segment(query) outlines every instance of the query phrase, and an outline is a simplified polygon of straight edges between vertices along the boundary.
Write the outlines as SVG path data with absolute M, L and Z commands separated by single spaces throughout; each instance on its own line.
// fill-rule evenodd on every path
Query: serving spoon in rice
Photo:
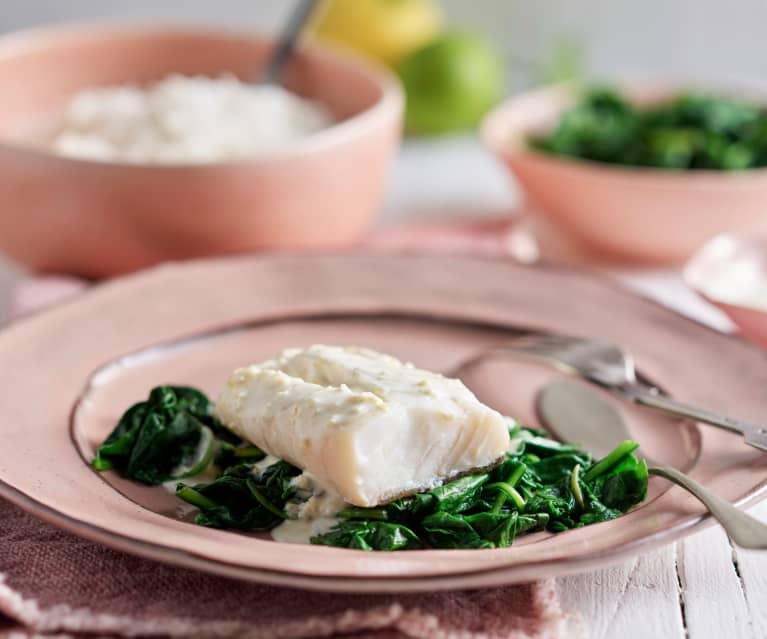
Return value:
M 274 51 L 271 55 L 257 80 L 258 84 L 266 84 L 279 85 L 282 71 L 285 65 L 295 54 L 297 41 L 314 11 L 319 0 L 299 0 L 289 19 Z

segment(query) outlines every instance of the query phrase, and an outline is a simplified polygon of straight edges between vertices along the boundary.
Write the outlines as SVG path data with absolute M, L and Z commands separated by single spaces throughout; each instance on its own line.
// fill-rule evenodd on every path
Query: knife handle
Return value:
M 624 397 L 638 405 L 655 409 L 672 415 L 688 418 L 743 435 L 746 443 L 759 449 L 767 451 L 767 426 L 761 426 L 730 417 L 720 415 L 708 410 L 679 402 L 664 395 L 656 388 L 631 385 L 616 389 Z

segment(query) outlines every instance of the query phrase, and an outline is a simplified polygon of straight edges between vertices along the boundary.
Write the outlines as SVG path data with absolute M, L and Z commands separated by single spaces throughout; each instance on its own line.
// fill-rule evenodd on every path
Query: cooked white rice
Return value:
M 208 78 L 173 75 L 148 88 L 125 86 L 84 90 L 70 101 L 52 144 L 53 151 L 63 156 L 108 162 L 176 164 L 181 163 L 203 163 L 246 158 L 305 137 L 330 125 L 332 121 L 330 114 L 322 105 L 302 98 L 278 86 L 245 84 L 233 77 Z

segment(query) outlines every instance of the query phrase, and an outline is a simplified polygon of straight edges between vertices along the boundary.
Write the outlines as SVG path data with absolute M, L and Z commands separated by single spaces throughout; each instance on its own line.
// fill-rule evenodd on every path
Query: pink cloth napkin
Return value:
M 0 614 L 0 638 L 99 636 L 252 638 L 257 639 L 342 636 L 355 638 L 390 639 L 405 637 L 431 639 L 552 639 L 585 635 L 579 616 L 561 613 L 553 580 L 477 591 L 391 595 L 327 594 L 246 583 L 164 565 L 125 554 L 79 538 L 40 521 L 0 499 Z M 397 228 L 384 231 L 368 243 L 369 250 L 470 251 L 497 254 L 505 253 L 501 230 L 506 222 L 490 222 Z M 87 284 L 72 277 L 28 279 L 19 286 L 13 301 L 13 314 L 24 314 L 77 293 Z

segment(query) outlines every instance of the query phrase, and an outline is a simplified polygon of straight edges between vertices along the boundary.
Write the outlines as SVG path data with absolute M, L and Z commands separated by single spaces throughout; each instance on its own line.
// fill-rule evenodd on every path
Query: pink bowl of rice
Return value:
M 95 278 L 130 271 L 167 260 L 260 250 L 337 248 L 356 242 L 372 222 L 400 136 L 402 96 L 398 83 L 388 71 L 332 50 L 306 46 L 285 71 L 284 88 L 250 84 L 274 44 L 267 38 L 206 29 L 120 26 L 82 26 L 29 31 L 0 38 L 0 197 L 0 250 L 34 270 L 72 273 Z

